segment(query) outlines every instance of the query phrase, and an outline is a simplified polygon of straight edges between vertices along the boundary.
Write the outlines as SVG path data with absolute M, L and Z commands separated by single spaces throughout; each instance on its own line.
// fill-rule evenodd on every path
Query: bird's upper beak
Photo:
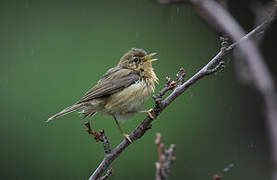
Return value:
M 159 59 L 151 59 L 153 56 L 157 54 L 158 53 L 152 52 L 154 53 L 151 53 L 143 57 L 143 62 L 146 63 L 151 63 Z

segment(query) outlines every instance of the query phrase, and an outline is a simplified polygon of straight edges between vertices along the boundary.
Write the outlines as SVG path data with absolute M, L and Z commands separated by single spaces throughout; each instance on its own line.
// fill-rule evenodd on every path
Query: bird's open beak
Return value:
M 151 53 L 143 57 L 143 61 L 144 63 L 148 62 L 146 63 L 151 63 L 159 59 L 151 59 L 153 56 L 157 54 L 158 53 L 152 52 L 154 53 Z

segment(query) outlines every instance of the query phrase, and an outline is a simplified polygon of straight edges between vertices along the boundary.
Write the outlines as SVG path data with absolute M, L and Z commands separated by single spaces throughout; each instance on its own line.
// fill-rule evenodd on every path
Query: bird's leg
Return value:
M 116 123 L 119 129 L 122 134 L 124 139 L 125 139 L 131 143 L 132 143 L 132 141 L 129 136 L 129 135 L 124 133 L 120 126 L 118 121 L 115 116 L 113 116 Z
M 152 114 L 153 110 L 152 108 L 148 110 L 147 110 L 138 111 L 146 114 L 152 119 L 155 119 Z

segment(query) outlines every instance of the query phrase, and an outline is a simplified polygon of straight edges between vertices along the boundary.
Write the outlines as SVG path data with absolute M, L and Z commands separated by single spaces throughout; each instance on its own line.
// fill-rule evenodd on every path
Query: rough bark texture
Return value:
M 219 4 L 212 0 L 188 0 L 193 6 L 205 15 L 205 19 L 207 18 L 217 26 L 219 26 L 221 31 L 225 32 L 235 42 L 229 46 L 224 42 L 222 47 L 216 56 L 213 57 L 206 65 L 184 83 L 184 70 L 181 68 L 177 75 L 177 83 L 167 78 L 166 80 L 165 87 L 154 97 L 155 103 L 152 114 L 153 118 L 157 118 L 166 107 L 192 85 L 202 78 L 212 74 L 224 68 L 224 62 L 220 61 L 222 57 L 232 50 L 234 47 L 239 46 L 238 47 L 244 55 L 247 62 L 256 87 L 264 97 L 270 134 L 271 134 L 272 150 L 272 154 L 275 164 L 277 164 L 277 106 L 276 95 L 272 78 L 257 47 L 251 39 L 254 36 L 267 29 L 275 18 L 275 10 L 268 19 L 249 33 L 245 35 L 244 31 L 226 10 Z M 101 163 L 90 177 L 89 180 L 94 180 L 100 178 L 103 173 L 107 169 L 114 159 L 118 157 L 121 152 L 131 144 L 127 140 L 123 140 L 113 151 L 106 151 L 106 155 Z M 153 120 L 148 115 L 135 129 L 130 135 L 130 137 L 133 142 L 142 137 L 145 133 L 145 132 L 151 128 L 151 123 Z M 162 98 L 168 90 L 174 90 L 163 101 Z M 277 180 L 276 168 L 274 165 L 274 180 Z M 170 0 L 163 0 L 163 3 L 170 3 Z M 175 4 L 178 1 L 174 1 Z M 276 3 L 274 5 L 276 8 Z

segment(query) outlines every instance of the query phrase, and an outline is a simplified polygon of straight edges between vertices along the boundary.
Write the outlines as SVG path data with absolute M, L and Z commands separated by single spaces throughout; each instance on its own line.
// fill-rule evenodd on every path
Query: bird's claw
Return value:
M 130 143 L 132 143 L 132 141 L 129 136 L 130 135 L 124 134 L 123 135 L 124 140 L 125 139 Z
M 153 110 L 152 107 L 151 109 L 144 111 L 151 119 L 155 119 L 152 114 Z

